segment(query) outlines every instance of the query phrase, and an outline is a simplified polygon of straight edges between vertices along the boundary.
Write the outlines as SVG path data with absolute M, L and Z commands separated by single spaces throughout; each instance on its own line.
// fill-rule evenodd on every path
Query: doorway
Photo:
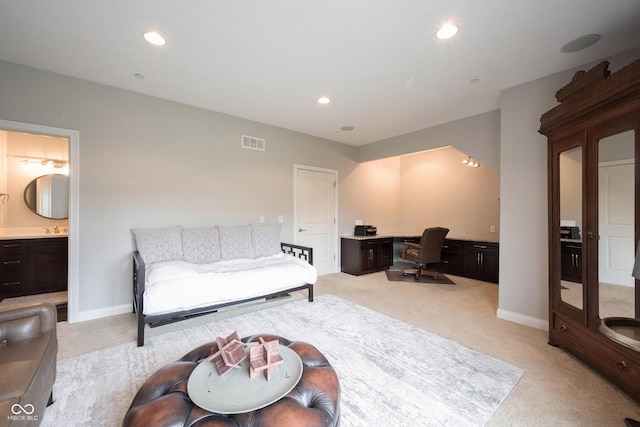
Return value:
M 69 179 L 69 202 L 68 225 L 68 278 L 67 282 L 68 298 L 68 318 L 69 324 L 77 321 L 79 312 L 78 301 L 79 287 L 78 282 L 79 234 L 78 230 L 79 220 L 79 147 L 79 132 L 74 130 L 4 120 L 0 119 L 0 130 L 11 132 L 17 132 L 65 138 L 69 141 L 68 147 L 69 161 L 68 169 Z
M 338 171 L 301 165 L 294 165 L 294 229 L 295 243 L 313 248 L 313 263 L 320 275 L 337 272 L 337 199 L 337 193 Z

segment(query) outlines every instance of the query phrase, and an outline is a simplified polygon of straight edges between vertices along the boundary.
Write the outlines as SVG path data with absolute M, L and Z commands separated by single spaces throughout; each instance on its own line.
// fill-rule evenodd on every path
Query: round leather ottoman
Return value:
M 289 393 L 275 403 L 254 411 L 240 414 L 217 414 L 198 407 L 191 401 L 187 392 L 187 382 L 190 375 L 200 360 L 207 358 L 217 346 L 215 342 L 203 345 L 191 351 L 180 359 L 165 366 L 156 372 L 141 386 L 123 420 L 123 426 L 128 427 L 151 426 L 155 427 L 178 426 L 208 427 L 213 426 L 315 427 L 339 425 L 340 409 L 340 385 L 335 371 L 324 356 L 312 345 L 299 341 L 293 342 L 279 336 L 262 334 L 242 338 L 243 342 L 259 342 L 260 336 L 268 341 L 277 339 L 281 345 L 287 346 L 299 355 L 303 364 L 303 372 L 300 381 Z

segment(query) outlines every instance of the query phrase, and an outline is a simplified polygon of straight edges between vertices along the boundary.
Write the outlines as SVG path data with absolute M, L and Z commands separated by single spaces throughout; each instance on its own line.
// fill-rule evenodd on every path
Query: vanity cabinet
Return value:
M 68 237 L 56 237 L 54 238 L 19 239 L 0 240 L 0 300 L 6 297 L 13 297 L 67 290 L 68 266 Z
M 29 293 L 29 240 L 0 240 L 0 300 L 5 297 L 11 296 L 26 295 Z
M 55 292 L 67 290 L 68 272 L 68 238 L 58 238 L 32 239 L 30 249 L 31 272 L 33 278 L 32 282 L 34 289 L 37 293 Z
M 393 237 L 379 238 L 372 237 L 368 238 L 341 238 L 341 270 L 346 273 L 358 275 L 380 271 L 389 268 L 393 263 Z
M 640 59 L 614 73 L 610 73 L 606 61 L 585 72 L 578 72 L 568 84 L 556 92 L 559 105 L 542 115 L 540 132 L 548 138 L 549 280 L 549 343 L 569 351 L 623 389 L 635 400 L 640 401 L 640 284 L 632 275 L 636 248 L 640 239 L 640 162 L 637 156 L 640 151 Z M 571 221 L 582 230 L 580 242 L 561 241 L 561 223 Z

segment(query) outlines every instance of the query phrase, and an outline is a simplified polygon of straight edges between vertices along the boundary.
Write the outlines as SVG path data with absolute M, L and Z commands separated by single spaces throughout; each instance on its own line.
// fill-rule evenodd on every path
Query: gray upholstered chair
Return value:
M 55 305 L 48 303 L 40 303 L 23 307 L 0 311 L 0 426 L 38 426 L 43 419 L 46 406 L 53 402 L 52 391 L 56 376 L 57 356 L 58 346 L 56 330 L 57 311 Z M 32 418 L 26 419 L 27 414 Z
M 427 275 L 436 279 L 439 273 L 429 268 L 428 266 L 441 262 L 441 253 L 445 238 L 449 231 L 449 228 L 437 227 L 432 227 L 424 230 L 419 244 L 407 242 L 407 247 L 403 252 L 406 259 L 416 263 L 418 268 L 407 269 L 403 270 L 403 275 L 415 275 L 416 281 L 423 275 Z

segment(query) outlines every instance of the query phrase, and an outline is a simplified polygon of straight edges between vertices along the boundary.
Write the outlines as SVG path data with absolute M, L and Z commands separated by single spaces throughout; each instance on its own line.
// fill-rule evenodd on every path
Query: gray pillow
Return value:
M 181 260 L 183 255 L 181 232 L 181 227 L 177 227 L 144 229 L 133 229 L 132 231 L 135 237 L 137 250 L 139 251 L 145 263 L 152 263 L 164 261 Z
M 281 228 L 280 224 L 261 224 L 252 226 L 252 235 L 254 254 L 255 257 L 263 257 L 273 255 L 282 252 L 280 243 L 281 241 L 280 234 Z
M 220 260 L 220 252 L 219 233 L 217 227 L 201 227 L 199 228 L 182 228 L 182 234 L 183 256 L 185 261 L 201 264 L 216 262 Z
M 244 258 L 255 258 L 252 243 L 252 229 L 250 225 L 245 226 L 225 227 L 218 227 L 220 243 L 220 256 L 222 260 L 228 260 Z

